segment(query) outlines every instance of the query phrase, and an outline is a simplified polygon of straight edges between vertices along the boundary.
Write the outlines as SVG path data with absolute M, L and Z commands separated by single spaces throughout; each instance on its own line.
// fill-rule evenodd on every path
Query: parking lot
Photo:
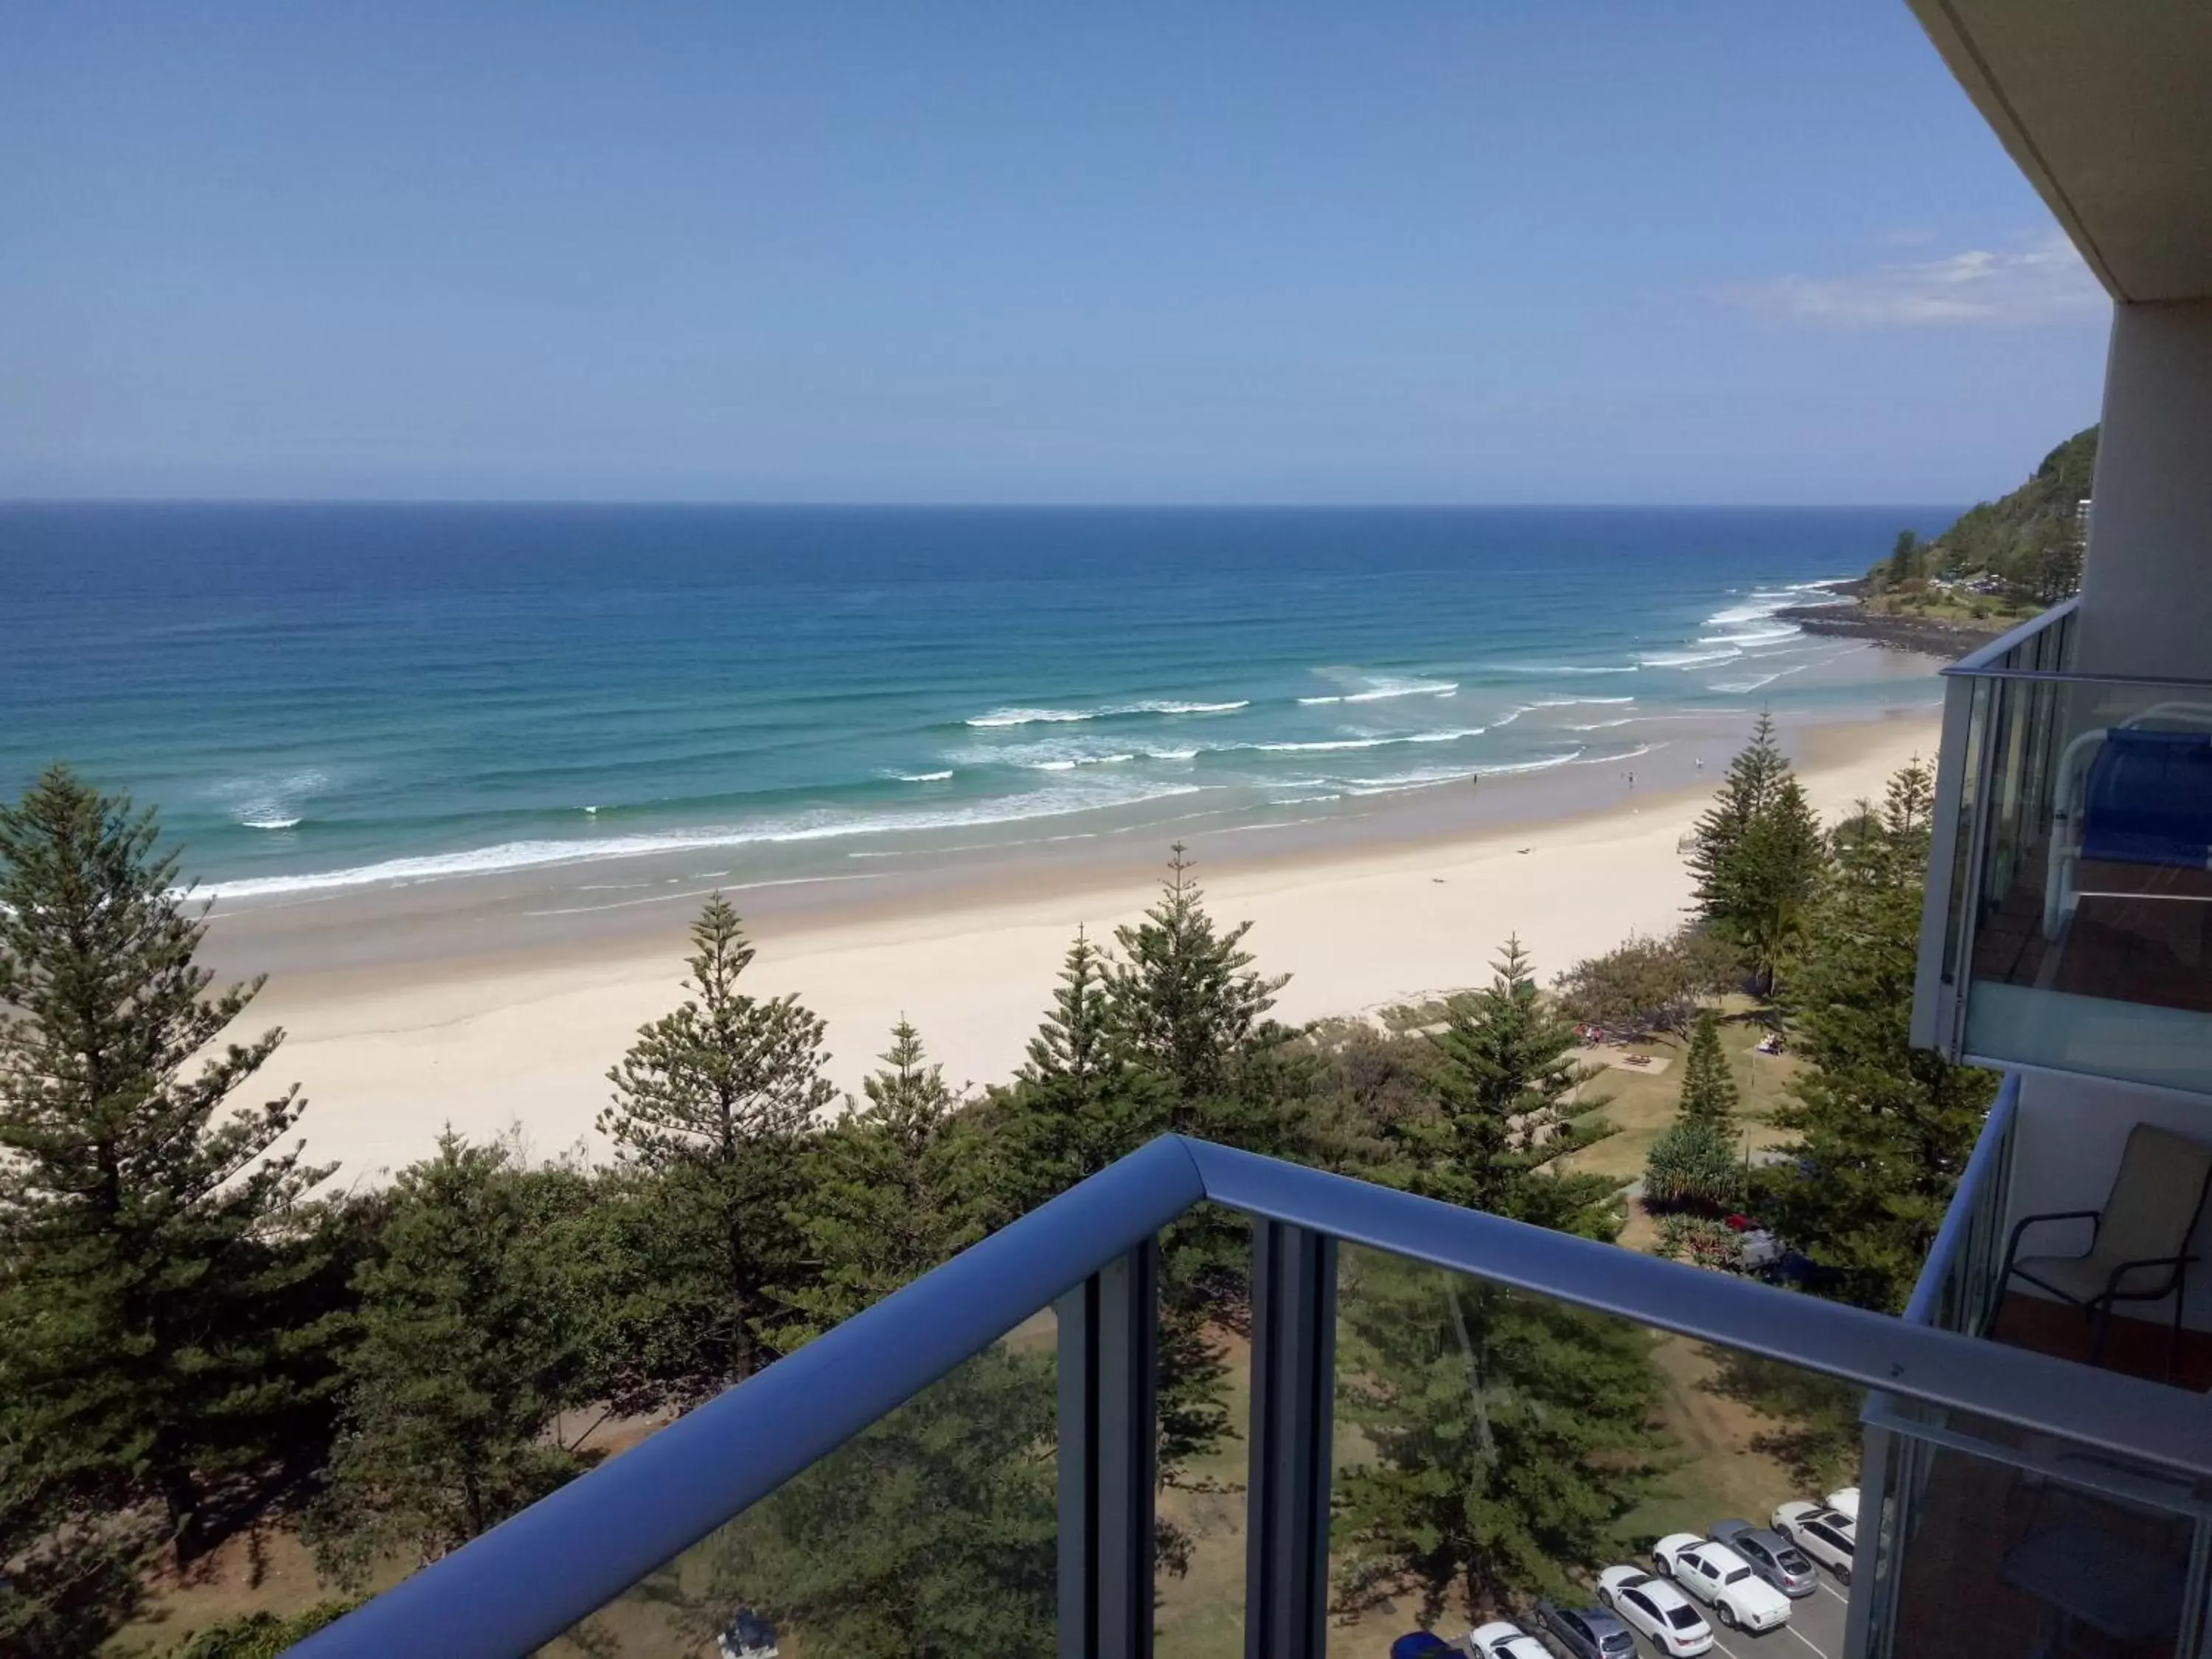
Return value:
M 1823 1570 L 1815 1594 L 1792 1601 L 1788 1623 L 1761 1636 L 1730 1631 L 1721 1626 L 1709 1607 L 1693 1601 L 1715 1632 L 1714 1653 L 1740 1659 L 1843 1659 L 1850 1594 Z M 1522 1622 L 1553 1655 L 1565 1653 L 1558 1641 L 1530 1620 Z M 1657 1650 L 1640 1632 L 1637 1636 L 1638 1656 Z M 1650 1571 L 1649 1561 L 1638 1564 Z
M 1760 1636 L 1728 1629 L 1720 1623 L 1712 1608 L 1692 1598 L 1692 1604 L 1712 1628 L 1716 1640 L 1711 1652 L 1732 1659 L 1844 1659 L 1850 1592 L 1823 1568 L 1814 1594 L 1792 1600 L 1787 1623 Z M 1534 1620 L 1521 1621 L 1551 1653 L 1570 1659 L 1557 1640 Z M 1647 1637 L 1635 1632 L 1638 1657 L 1657 1650 Z M 1646 1571 L 1656 1570 L 1649 1559 L 1632 1563 Z M 1588 1601 L 1577 1600 L 1569 1605 L 1588 1605 Z
M 1726 1629 L 1713 1622 L 1717 1640 L 1712 1652 L 1729 1655 L 1732 1659 L 1808 1659 L 1807 1650 L 1821 1659 L 1843 1659 L 1849 1595 L 1824 1569 L 1815 1594 L 1793 1601 L 1788 1623 L 1759 1638 Z

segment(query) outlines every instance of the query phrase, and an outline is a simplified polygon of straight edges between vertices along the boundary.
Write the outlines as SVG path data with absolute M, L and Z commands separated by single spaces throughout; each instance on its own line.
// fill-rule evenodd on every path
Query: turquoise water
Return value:
M 0 583 L 10 618 L 0 658 L 0 788 L 12 794 L 49 758 L 159 805 L 193 872 L 231 896 L 353 886 L 702 848 L 734 871 L 871 856 L 923 837 L 1047 838 L 1093 829 L 1243 819 L 1524 770 L 1633 764 L 1683 709 L 1844 715 L 1929 700 L 1924 680 L 1853 671 L 1864 649 L 1802 635 L 1771 614 L 1880 557 L 1901 526 L 1939 529 L 1948 509 L 1212 511 L 0 505 Z

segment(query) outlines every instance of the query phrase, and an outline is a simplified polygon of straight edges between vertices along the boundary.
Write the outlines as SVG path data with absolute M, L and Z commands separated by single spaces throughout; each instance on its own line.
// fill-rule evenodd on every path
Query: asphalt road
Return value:
M 1712 1610 L 1699 1604 L 1701 1613 L 1713 1624 L 1717 1639 L 1712 1652 L 1735 1659 L 1843 1659 L 1849 1595 L 1824 1569 L 1814 1595 L 1792 1601 L 1790 1621 L 1779 1628 L 1758 1637 L 1724 1630 L 1712 1616 Z

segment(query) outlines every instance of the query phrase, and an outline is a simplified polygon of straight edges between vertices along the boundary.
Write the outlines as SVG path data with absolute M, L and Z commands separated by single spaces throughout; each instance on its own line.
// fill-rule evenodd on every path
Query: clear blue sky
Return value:
M 1898 0 L 1710 0 L 1674 6 L 1516 0 L 1343 3 L 23 3 L 0 9 L 0 495 L 1153 501 L 1951 502 L 2008 489 L 2052 443 L 2095 417 L 2108 314 L 2100 296 Z

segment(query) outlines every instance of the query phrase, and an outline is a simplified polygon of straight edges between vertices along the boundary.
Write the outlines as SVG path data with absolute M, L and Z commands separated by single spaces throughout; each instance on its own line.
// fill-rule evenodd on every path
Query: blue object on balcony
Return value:
M 1418 1632 L 1401 1637 L 1393 1643 L 1390 1650 L 1390 1659 L 1422 1659 L 1423 1656 L 1449 1653 L 1453 1650 L 1448 1644 L 1430 1632 Z
M 2212 706 L 2168 702 L 2145 711 L 2126 725 L 2083 732 L 2069 744 L 2060 759 L 2043 922 L 2044 938 L 2056 941 L 2073 916 L 2079 897 L 2078 867 L 2084 860 L 2172 870 L 2212 870 L 2212 735 L 2203 730 L 2154 726 L 2148 722 L 2185 720 L 2192 726 L 2212 719 Z
M 2081 854 L 2086 859 L 2142 865 L 2200 869 L 2212 867 L 2212 735 L 2198 732 L 2118 729 L 2109 732 L 2089 770 L 2084 801 Z

